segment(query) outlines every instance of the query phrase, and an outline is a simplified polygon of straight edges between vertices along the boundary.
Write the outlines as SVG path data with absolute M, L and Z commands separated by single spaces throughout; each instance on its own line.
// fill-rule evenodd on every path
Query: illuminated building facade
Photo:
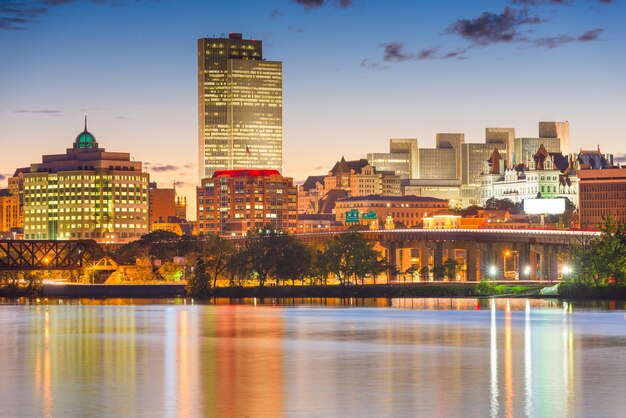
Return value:
M 499 128 L 489 127 L 485 129 L 485 142 L 490 153 L 495 147 L 502 151 L 506 151 L 505 159 L 509 164 L 513 164 L 513 155 L 515 143 L 515 128 Z M 479 169 L 482 170 L 482 165 Z M 488 154 L 487 159 L 490 158 Z
M 481 198 L 480 205 L 484 206 L 489 199 L 508 199 L 516 203 L 521 203 L 524 199 L 540 197 L 544 198 L 561 197 L 568 198 L 572 204 L 578 205 L 578 178 L 576 174 L 577 163 L 575 159 L 556 152 L 548 152 L 544 146 L 540 145 L 533 155 L 533 158 L 529 164 L 518 164 L 506 169 L 498 149 L 494 149 L 491 157 L 481 178 L 480 194 Z
M 12 230 L 23 228 L 23 219 L 19 196 L 10 193 L 8 189 L 0 190 L 0 232 L 8 232 Z
M 85 130 L 77 136 L 72 148 L 68 149 L 65 154 L 43 156 L 41 163 L 35 163 L 21 173 L 24 210 L 24 239 L 60 240 L 77 239 L 93 239 L 99 242 L 126 242 L 134 240 L 149 232 L 148 219 L 148 190 L 149 174 L 142 172 L 142 162 L 131 160 L 129 153 L 109 152 L 99 147 L 94 136 L 88 131 L 85 123 Z
M 151 230 L 154 230 L 154 224 L 159 223 L 173 223 L 185 221 L 187 216 L 186 212 L 187 208 L 186 198 L 177 196 L 175 188 L 158 188 L 157 183 L 152 181 L 149 186 L 149 218 Z
M 626 223 L 626 168 L 613 167 L 599 151 L 581 151 L 579 159 L 580 167 L 578 171 L 579 181 L 579 212 L 580 228 L 585 229 L 598 229 L 602 222 L 604 217 L 611 215 L 617 220 Z
M 369 195 L 371 196 L 351 197 L 337 201 L 335 208 L 336 216 L 336 220 L 350 226 L 352 224 L 347 222 L 346 213 L 356 209 L 360 214 L 358 223 L 364 225 L 368 225 L 375 220 L 380 226 L 388 221 L 389 216 L 393 222 L 402 223 L 406 228 L 421 227 L 423 218 L 428 216 L 435 212 L 448 208 L 448 201 L 430 197 L 404 196 L 391 196 Z M 362 214 L 372 212 L 376 214 L 376 219 L 363 219 Z
M 270 225 L 272 228 L 287 231 L 295 231 L 297 227 L 297 190 L 291 178 L 284 177 L 276 170 L 267 170 L 242 169 L 216 171 L 211 178 L 203 179 L 197 190 L 197 213 L 198 233 L 203 234 L 236 235 L 244 235 L 249 231 Z
M 414 178 L 417 174 L 419 169 L 419 158 L 417 140 L 416 138 L 390 138 L 390 153 L 369 153 L 367 156 L 368 162 L 378 170 L 383 171 L 392 171 L 402 179 Z
M 198 103 L 199 173 L 200 179 L 210 178 L 216 170 L 223 170 L 260 168 L 282 170 L 282 62 L 263 60 L 262 41 L 243 39 L 241 34 L 233 33 L 227 38 L 203 38 L 198 40 Z
M 310 176 L 299 190 L 298 198 L 303 204 L 298 206 L 300 213 L 330 213 L 334 207 L 335 197 L 352 197 L 373 195 L 400 196 L 400 177 L 394 172 L 378 170 L 365 159 L 346 161 L 344 157 L 333 166 L 327 176 Z M 344 191 L 343 196 L 339 196 L 338 191 Z M 326 200 L 332 204 L 321 205 Z M 326 206 L 328 210 L 321 210 L 322 206 Z

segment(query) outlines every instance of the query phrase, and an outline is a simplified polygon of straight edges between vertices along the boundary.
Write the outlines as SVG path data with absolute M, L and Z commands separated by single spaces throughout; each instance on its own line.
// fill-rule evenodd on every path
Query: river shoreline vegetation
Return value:
M 41 271 L 34 272 L 24 271 L 9 271 L 0 273 L 0 296 L 7 297 L 36 297 L 41 292 L 42 288 L 43 280 L 45 276 L 45 272 Z
M 212 297 L 251 297 L 258 296 L 293 297 L 539 297 L 542 284 L 520 285 L 494 283 L 484 279 L 475 284 L 453 281 L 463 266 L 450 258 L 438 269 L 410 267 L 406 272 L 390 271 L 381 251 L 357 232 L 351 231 L 340 234 L 330 241 L 306 244 L 290 234 L 268 228 L 250 234 L 245 242 L 238 246 L 232 240 L 214 235 L 198 238 L 182 237 L 163 231 L 153 232 L 106 255 L 121 266 L 119 284 L 186 284 L 186 295 L 197 298 Z M 607 216 L 600 227 L 602 234 L 597 238 L 576 241 L 567 246 L 571 267 L 570 272 L 550 296 L 572 299 L 626 299 L 626 225 Z M 0 273 L 0 295 L 10 297 L 34 297 L 40 294 L 45 278 L 52 274 L 48 271 L 29 272 L 12 271 Z M 69 283 L 103 283 L 95 270 L 87 268 L 82 272 L 65 272 Z M 410 283 L 418 276 L 424 283 L 414 286 L 398 283 L 376 284 L 376 277 L 389 277 L 392 273 Z
M 614 298 L 621 299 L 626 298 L 626 224 L 617 220 L 612 216 L 606 216 L 600 226 L 601 236 L 593 239 L 586 239 L 582 238 L 567 247 L 572 263 L 571 271 L 559 286 L 558 290 L 559 296 L 567 298 L 578 298 L 599 299 Z

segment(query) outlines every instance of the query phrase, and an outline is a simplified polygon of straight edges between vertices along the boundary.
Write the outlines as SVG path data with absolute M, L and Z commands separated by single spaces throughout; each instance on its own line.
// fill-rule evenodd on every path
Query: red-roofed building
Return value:
M 200 234 L 239 235 L 244 235 L 249 231 L 269 225 L 273 228 L 288 231 L 295 231 L 297 227 L 297 189 L 293 184 L 293 179 L 282 176 L 277 170 L 265 169 L 238 169 L 236 170 L 221 170 L 215 171 L 212 177 L 203 179 L 197 190 L 197 214 L 198 230 Z

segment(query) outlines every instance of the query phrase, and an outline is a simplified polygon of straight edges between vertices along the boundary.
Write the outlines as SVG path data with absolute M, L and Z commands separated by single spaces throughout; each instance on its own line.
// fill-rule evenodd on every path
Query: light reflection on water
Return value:
M 188 299 L 168 300 L 43 300 L 34 304 L 0 305 L 0 370 L 4 379 L 0 391 L 0 415 L 13 417 L 134 416 L 156 417 L 247 416 L 456 416 L 499 417 L 622 416 L 626 401 L 614 391 L 626 382 L 626 318 L 623 310 L 603 310 L 552 300 L 496 299 L 311 299 L 218 301 L 200 305 Z M 606 306 L 624 310 L 623 302 Z

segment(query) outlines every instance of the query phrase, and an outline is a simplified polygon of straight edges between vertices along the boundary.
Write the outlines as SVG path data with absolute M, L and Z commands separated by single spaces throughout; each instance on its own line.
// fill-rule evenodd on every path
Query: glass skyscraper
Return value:
M 263 60 L 262 41 L 243 39 L 242 34 L 232 33 L 226 38 L 203 38 L 198 40 L 198 59 L 199 173 L 200 179 L 211 177 L 216 170 L 246 169 L 246 168 L 282 170 L 282 62 Z

